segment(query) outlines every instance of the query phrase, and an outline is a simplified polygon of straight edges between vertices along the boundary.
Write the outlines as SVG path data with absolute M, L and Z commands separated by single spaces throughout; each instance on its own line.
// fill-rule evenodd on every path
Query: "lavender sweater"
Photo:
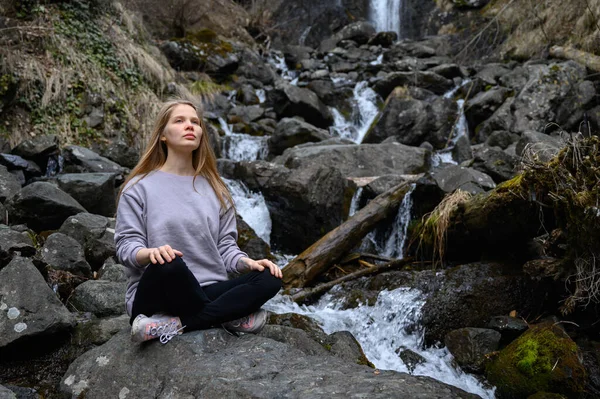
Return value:
M 124 190 L 119 200 L 115 232 L 115 241 L 117 256 L 121 263 L 126 266 L 128 281 L 126 296 L 127 313 L 131 315 L 132 307 L 139 280 L 147 265 L 141 265 L 136 260 L 136 253 L 143 248 L 159 247 L 167 244 L 183 253 L 183 259 L 201 286 L 227 280 L 227 273 L 239 273 L 237 266 L 241 257 L 248 256 L 236 245 L 237 235 L 235 213 L 232 207 L 222 214 L 219 201 L 211 186 L 205 178 L 198 176 L 195 180 L 195 192 L 192 183 L 194 177 L 175 175 L 157 170 L 150 173 L 142 179 L 133 179 Z

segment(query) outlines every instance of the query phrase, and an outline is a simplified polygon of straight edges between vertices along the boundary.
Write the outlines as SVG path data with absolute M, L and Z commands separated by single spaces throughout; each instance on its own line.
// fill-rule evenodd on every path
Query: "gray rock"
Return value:
M 311 55 L 314 51 L 313 48 L 306 46 L 290 45 L 286 45 L 283 49 L 284 58 L 287 65 L 292 67 L 292 69 L 299 63 L 303 60 L 311 59 Z
M 23 141 L 12 150 L 11 153 L 26 159 L 39 160 L 57 152 L 59 148 L 59 138 L 55 135 L 41 135 L 34 138 Z
M 17 155 L 5 154 L 0 154 L 0 165 L 4 166 L 14 175 L 18 178 L 22 185 L 25 184 L 25 175 L 29 178 L 34 177 L 39 177 L 42 173 L 40 167 L 34 162 L 23 158 Z
M 334 167 L 340 171 L 344 177 L 367 177 L 394 174 L 398 175 L 407 174 L 415 174 L 427 171 L 430 153 L 426 149 L 411 147 L 398 143 L 381 143 L 383 144 L 341 145 L 326 145 L 299 147 L 286 150 L 283 155 L 275 159 L 275 163 L 281 164 L 291 169 L 304 169 L 313 164 Z
M 469 372 L 482 373 L 484 368 L 485 355 L 497 350 L 501 337 L 500 333 L 492 329 L 474 328 L 463 328 L 451 331 L 445 336 L 445 345 L 453 356 L 459 366 Z
M 111 173 L 73 173 L 69 174 L 58 175 L 57 181 L 60 189 L 70 195 L 85 208 L 88 212 L 109 217 L 113 217 L 116 212 L 116 201 L 115 174 Z
M 475 169 L 490 176 L 494 181 L 497 184 L 510 179 L 515 176 L 518 163 L 518 159 L 501 150 L 482 145 L 473 152 L 473 161 L 470 166 Z
M 235 72 L 237 75 L 242 76 L 264 85 L 272 85 L 277 75 L 266 63 L 263 57 L 261 56 L 255 51 L 249 48 L 244 47 L 239 50 L 238 63 L 239 64 L 238 68 Z
M 496 185 L 491 177 L 477 170 L 455 165 L 451 165 L 432 172 L 432 176 L 442 190 L 447 193 L 451 193 L 458 189 L 469 192 L 472 194 L 480 193 L 495 188 Z
M 310 90 L 294 86 L 284 81 L 280 81 L 272 91 L 268 95 L 270 100 L 273 104 L 274 110 L 279 118 L 298 116 L 302 117 L 307 122 L 321 128 L 326 128 L 333 124 L 333 118 L 329 110 L 319 99 L 315 93 Z
M 455 6 L 456 7 L 460 9 L 467 8 L 481 8 L 488 4 L 490 0 L 452 0 L 452 2 Z
M 0 349 L 23 340 L 55 333 L 69 329 L 74 325 L 74 318 L 62 304 L 46 283 L 43 277 L 30 260 L 16 257 L 7 266 L 0 271 Z
M 103 157 L 92 151 L 86 148 L 74 145 L 71 145 L 64 148 L 63 155 L 65 162 L 64 172 L 85 173 L 113 173 L 118 174 L 125 173 L 125 169 L 118 164 L 108 159 Z
M 319 52 L 323 53 L 327 53 L 333 50 L 340 41 L 345 40 L 351 40 L 360 45 L 366 43 L 376 34 L 376 30 L 371 23 L 364 21 L 359 21 L 346 26 L 330 38 L 323 41 L 319 47 Z
M 83 212 L 67 218 L 60 228 L 59 232 L 67 235 L 78 241 L 81 245 L 85 245 L 88 240 L 100 238 L 105 232 L 109 224 L 109 222 L 107 218 L 103 216 Z
M 395 186 L 396 186 L 406 181 L 406 177 L 399 175 L 385 175 L 376 179 L 364 186 L 363 196 L 367 196 L 370 198 L 374 198 Z
M 456 102 L 452 100 L 438 97 L 432 99 L 422 100 L 413 97 L 413 92 L 401 87 L 395 89 L 387 98 L 381 113 L 375 120 L 365 135 L 362 143 L 378 143 L 389 137 L 395 137 L 399 143 L 416 146 L 427 140 L 436 148 L 443 148 L 447 143 L 447 135 L 451 132 L 457 110 Z
M 490 147 L 498 147 L 504 150 L 504 149 L 508 148 L 511 144 L 515 143 L 519 140 L 519 136 L 503 130 L 498 130 L 500 131 L 495 131 L 490 134 L 485 143 Z
M 498 331 L 502 337 L 500 343 L 503 346 L 507 345 L 511 342 L 517 338 L 529 328 L 529 325 L 525 321 L 521 319 L 508 316 L 493 316 L 487 325 L 487 329 L 488 328 Z
M 110 228 L 107 228 L 105 232 L 98 238 L 93 238 L 87 241 L 84 247 L 86 260 L 89 262 L 93 270 L 99 269 L 103 264 L 107 258 L 115 256 L 116 250 L 114 242 L 114 227 Z
M 432 46 L 430 42 L 424 41 L 417 41 L 403 40 L 394 44 L 390 50 L 390 56 L 397 57 L 406 55 L 418 58 L 423 58 L 432 57 L 438 54 L 437 50 Z
M 116 334 L 123 330 L 130 331 L 129 316 L 127 315 L 119 315 L 121 316 L 116 316 L 99 319 L 90 320 L 86 322 L 77 324 L 72 336 L 72 343 L 79 346 L 96 345 L 101 345 L 107 342 Z
M 36 249 L 30 235 L 26 232 L 19 232 L 11 229 L 4 225 L 0 225 L 0 268 L 1 268 L 10 262 L 15 255 L 20 254 L 21 256 L 28 257 L 35 255 Z
M 473 159 L 473 152 L 467 135 L 461 135 L 456 141 L 452 150 L 452 158 L 459 164 L 466 161 Z
M 269 152 L 274 155 L 281 155 L 285 149 L 308 142 L 317 142 L 332 138 L 326 130 L 320 129 L 310 124 L 294 118 L 284 118 L 279 121 L 276 127 L 274 134 L 268 139 Z
M 49 230 L 57 229 L 69 216 L 86 211 L 75 199 L 52 184 L 45 182 L 35 182 L 25 187 L 15 195 L 7 200 L 5 205 L 13 224 L 25 223 L 32 229 L 36 231 Z
M 271 258 L 272 256 L 269 245 L 261 238 L 257 236 L 254 230 L 238 215 L 236 215 L 236 222 L 238 234 L 238 239 L 237 243 L 240 249 L 247 254 L 252 259 L 264 259 Z
M 13 174 L 9 172 L 5 166 L 0 165 L 0 203 L 4 203 L 7 198 L 11 197 L 18 192 L 21 188 L 21 184 L 17 178 Z
M 14 392 L 7 388 L 1 385 L 0 386 L 0 399 L 17 399 L 17 397 Z
M 178 70 L 196 70 L 202 66 L 202 62 L 196 53 L 188 43 L 180 43 L 173 41 L 165 41 L 160 45 L 160 49 L 164 54 L 172 67 Z
M 596 90 L 593 83 L 590 81 L 586 80 L 575 85 L 568 94 L 566 98 L 562 100 L 556 114 L 556 122 L 566 131 L 579 131 L 579 125 L 583 118 L 584 113 L 589 106 L 596 97 Z
M 415 352 L 409 349 L 397 348 L 396 352 L 399 356 L 408 369 L 410 374 L 412 374 L 415 368 L 419 365 L 426 363 L 426 359 L 422 356 Z
M 500 64 L 488 64 L 483 67 L 475 76 L 483 81 L 485 85 L 495 86 L 499 83 L 498 79 L 511 72 L 511 71 L 507 66 Z
M 475 97 L 467 101 L 465 105 L 465 115 L 471 129 L 473 130 L 481 123 L 493 115 L 493 114 L 504 102 L 510 92 L 508 89 L 500 87 L 478 93 Z
M 527 131 L 522 134 L 520 139 L 517 143 L 516 148 L 516 154 L 520 157 L 531 157 L 529 156 L 537 157 L 540 161 L 545 162 L 549 161 L 565 144 L 563 140 L 557 137 L 550 136 L 546 134 L 533 131 Z
M 99 317 L 103 317 L 117 315 L 121 315 L 126 312 L 124 298 L 127 284 L 124 282 L 115 282 L 104 280 L 89 280 L 76 287 L 69 301 L 69 305 L 77 311 L 84 312 L 90 312 Z
M 528 80 L 529 76 L 529 72 L 525 67 L 521 66 L 514 67 L 514 69 L 507 73 L 502 75 L 498 79 L 501 85 L 510 89 L 520 91 L 524 87 Z
M 425 340 L 427 344 L 432 344 L 437 341 L 442 342 L 446 334 L 453 330 L 469 326 L 474 327 L 485 327 L 493 314 L 506 314 L 513 310 L 522 308 L 527 300 L 528 291 L 524 289 L 526 281 L 524 276 L 503 269 L 502 265 L 491 263 L 472 263 L 445 270 L 438 281 L 442 284 L 433 286 L 429 284 L 430 293 L 422 310 L 423 317 L 422 322 L 425 332 Z
M 511 110 L 515 100 L 515 97 L 509 97 L 494 113 L 492 116 L 475 128 L 475 141 L 478 143 L 484 143 L 492 133 L 496 131 L 510 131 L 512 125 L 514 120 L 514 117 Z
M 62 233 L 52 233 L 47 239 L 41 252 L 43 260 L 47 263 L 49 267 L 53 269 L 66 271 L 72 274 L 87 277 L 91 277 L 92 271 L 90 266 L 84 256 L 84 251 L 81 245 L 74 239 Z
M 448 79 L 453 79 L 458 77 L 460 78 L 464 78 L 468 76 L 468 72 L 462 67 L 453 63 L 448 64 L 444 64 L 431 68 L 431 71 L 435 73 Z
M 260 101 L 253 86 L 248 84 L 244 84 L 236 91 L 236 98 L 237 102 L 246 105 L 259 105 Z
M 265 112 L 264 108 L 259 105 L 252 105 L 248 106 L 238 106 L 231 109 L 227 117 L 230 124 L 239 123 L 249 123 L 257 120 L 263 117 Z
M 90 113 L 84 117 L 84 120 L 88 128 L 96 128 L 103 124 L 104 122 L 104 118 L 105 116 L 103 107 L 93 107 Z
M 385 32 L 379 32 L 373 37 L 369 40 L 368 44 L 376 46 L 378 45 L 384 47 L 389 47 L 398 40 L 398 34 L 393 31 L 389 31 Z
M 104 345 L 86 353 L 72 363 L 61 382 L 60 389 L 64 395 L 77 396 L 85 390 L 86 399 L 116 397 L 132 391 L 139 397 L 155 397 L 161 395 L 177 397 L 248 397 L 256 398 L 353 397 L 387 398 L 391 392 L 400 397 L 476 398 L 477 396 L 426 377 L 417 377 L 391 371 L 374 372 L 368 367 L 346 362 L 336 356 L 324 355 L 308 356 L 290 344 L 280 342 L 261 336 L 248 334 L 239 338 L 231 336 L 221 329 L 189 332 L 173 339 L 167 347 L 155 342 L 142 346 L 130 344 L 127 332 L 119 333 Z M 128 373 L 124 371 L 142 367 L 153 373 Z M 198 356 L 179 356 L 178 353 L 194 353 Z M 222 375 L 236 376 L 223 382 Z
M 100 280 L 103 280 L 115 282 L 127 282 L 126 267 L 120 264 L 116 263 L 111 259 L 107 260 L 100 269 L 98 274 Z M 252 258 L 255 259 L 262 259 L 260 258 Z
M 443 94 L 449 90 L 454 86 L 454 83 L 449 79 L 430 71 L 418 71 L 416 72 L 394 72 L 389 74 L 384 78 L 376 83 L 373 88 L 382 98 L 386 98 L 397 86 L 402 86 L 413 85 L 430 91 L 438 95 Z
M 513 133 L 522 133 L 528 131 L 543 131 L 548 123 L 556 121 L 555 104 L 563 100 L 572 87 L 585 79 L 586 73 L 585 67 L 572 61 L 543 65 L 535 64 L 526 66 L 529 73 L 529 80 L 516 97 L 512 107 L 514 111 L 514 121 L 510 129 Z
M 102 151 L 101 155 L 118 164 L 127 168 L 133 168 L 137 163 L 139 159 L 139 151 L 130 145 L 122 141 L 118 141 L 111 144 Z

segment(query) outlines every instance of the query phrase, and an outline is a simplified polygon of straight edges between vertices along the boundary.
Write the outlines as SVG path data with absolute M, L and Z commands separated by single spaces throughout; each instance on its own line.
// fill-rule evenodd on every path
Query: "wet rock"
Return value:
M 508 148 L 511 144 L 515 143 L 519 140 L 519 136 L 506 131 L 499 130 L 501 131 L 495 131 L 490 134 L 485 143 L 490 147 L 498 147 L 504 150 L 504 149 Z
M 458 189 L 474 194 L 479 193 L 493 189 L 496 185 L 491 177 L 477 170 L 456 165 L 450 165 L 440 169 L 436 170 L 432 172 L 432 176 L 442 190 L 447 193 L 451 193 Z
M 466 161 L 473 159 L 473 151 L 468 138 L 467 135 L 461 135 L 456 141 L 452 150 L 452 156 L 453 160 L 459 164 Z
M 395 89 L 387 98 L 382 111 L 365 135 L 362 143 L 378 143 L 389 137 L 395 137 L 400 143 L 412 146 L 416 146 L 424 141 L 428 141 L 436 148 L 443 148 L 446 144 L 448 139 L 447 135 L 451 132 L 456 117 L 457 107 L 455 101 L 443 98 L 431 98 L 424 100 L 414 98 L 411 90 L 401 87 Z
M 101 345 L 107 342 L 116 334 L 124 330 L 128 332 L 130 330 L 129 317 L 128 315 L 121 315 L 106 318 L 90 320 L 86 322 L 78 324 L 73 332 L 72 340 L 74 345 L 82 346 L 97 345 L 95 346 Z
M 514 120 L 514 117 L 511 110 L 514 102 L 514 97 L 509 97 L 494 113 L 491 117 L 476 127 L 475 132 L 475 142 L 480 143 L 485 142 L 492 133 L 496 131 L 510 131 Z
M 15 195 L 7 200 L 5 205 L 13 224 L 25 223 L 31 228 L 36 231 L 49 230 L 57 229 L 69 216 L 86 211 L 81 205 L 69 195 L 52 184 L 45 182 L 35 182 L 25 187 Z
M 59 149 L 59 138 L 55 135 L 39 135 L 34 138 L 23 141 L 12 150 L 11 153 L 26 159 L 32 160 L 40 165 L 46 165 L 48 157 L 58 153 Z
M 89 280 L 76 287 L 69 301 L 69 305 L 78 312 L 90 312 L 99 317 L 103 317 L 115 315 L 121 315 L 126 312 L 124 300 L 124 296 L 126 291 L 127 282 L 115 282 L 104 280 Z
M 7 266 L 0 271 L 0 332 L 0 349 L 23 340 L 51 334 L 66 330 L 73 326 L 74 318 L 62 304 L 46 283 L 43 277 L 30 260 L 16 257 Z
M 357 145 L 353 144 L 302 146 L 288 149 L 282 155 L 273 161 L 292 169 L 302 169 L 307 168 L 314 164 L 335 167 L 346 177 L 367 177 L 391 174 L 417 174 L 427 170 L 429 161 L 429 151 L 422 148 L 411 147 L 398 143 L 368 144 Z
M 17 193 L 21 188 L 21 184 L 15 176 L 9 172 L 5 166 L 0 165 L 0 202 L 3 203 L 5 202 L 7 198 L 11 197 Z
M 517 338 L 529 328 L 529 325 L 523 320 L 518 318 L 507 316 L 493 316 L 491 319 L 487 326 L 487 327 L 497 331 L 501 334 L 500 346 L 505 346 Z
M 415 352 L 409 349 L 397 348 L 396 352 L 406 366 L 410 373 L 412 374 L 415 368 L 419 365 L 426 363 L 426 359 L 422 356 Z
M 103 157 L 88 149 L 80 146 L 71 145 L 64 148 L 63 152 L 64 162 L 64 171 L 68 173 L 111 173 L 120 174 L 125 173 L 125 169 L 118 164 L 108 159 Z
M 136 165 L 139 159 L 139 152 L 133 147 L 129 145 L 123 141 L 118 141 L 111 144 L 102 151 L 101 155 L 118 164 L 131 169 Z
M 575 85 L 562 101 L 557 111 L 556 118 L 556 122 L 566 131 L 579 131 L 579 125 L 583 118 L 585 112 L 596 97 L 596 90 L 592 82 L 586 80 Z
M 85 389 L 86 398 L 118 396 L 119 392 L 133 392 L 137 395 L 151 397 L 159 395 L 221 397 L 252 396 L 258 398 L 268 398 L 286 396 L 292 398 L 315 396 L 321 397 L 335 395 L 340 392 L 340 386 L 344 386 L 344 392 L 375 398 L 389 397 L 389 392 L 408 397 L 428 397 L 441 396 L 449 398 L 475 398 L 476 396 L 426 377 L 416 377 L 391 371 L 382 371 L 376 375 L 371 368 L 347 362 L 335 356 L 325 355 L 307 356 L 292 343 L 279 342 L 266 337 L 248 334 L 241 337 L 234 337 L 219 329 L 186 333 L 171 341 L 168 347 L 155 342 L 145 346 L 131 345 L 127 332 L 119 333 L 104 345 L 84 354 L 71 365 L 61 381 L 60 390 L 64 395 L 78 395 Z M 122 373 L 123 369 L 142 367 L 140 362 L 157 373 Z M 211 356 L 168 356 L 169 352 L 176 353 L 189 351 L 206 354 Z M 237 376 L 223 384 L 218 377 L 224 373 Z M 320 378 L 324 372 L 328 375 L 327 379 Z M 181 376 L 175 380 L 169 376 Z M 144 351 L 144 356 L 140 356 L 140 350 Z M 101 359 L 102 367 L 96 359 Z
M 294 118 L 283 118 L 277 125 L 274 134 L 268 139 L 269 152 L 274 155 L 281 155 L 285 149 L 308 142 L 314 142 L 326 140 L 331 137 L 327 131 L 316 127 L 310 124 Z
M 368 44 L 376 46 L 379 45 L 383 47 L 390 47 L 398 38 L 398 34 L 393 31 L 388 31 L 384 32 L 379 32 L 373 37 L 369 40 Z
M 57 181 L 60 189 L 67 193 L 83 206 L 88 212 L 105 216 L 114 216 L 116 212 L 116 201 L 115 174 L 111 173 L 73 173 L 69 174 L 58 175 Z
M 509 155 L 503 151 L 488 147 L 484 145 L 477 148 L 473 151 L 473 161 L 470 166 L 475 169 L 490 176 L 494 181 L 497 184 L 510 179 L 515 176 L 518 163 L 518 158 Z
M 449 332 L 445 337 L 445 345 L 453 356 L 459 366 L 466 371 L 477 373 L 483 372 L 485 359 L 485 355 L 497 350 L 502 335 L 497 331 L 491 329 L 475 328 L 462 328 Z
M 523 271 L 533 279 L 538 280 L 549 278 L 556 281 L 562 278 L 560 277 L 565 277 L 565 268 L 564 261 L 560 259 L 550 258 L 546 257 L 542 259 L 533 259 L 526 262 L 523 266 Z
M 253 86 L 248 84 L 244 84 L 236 91 L 236 98 L 237 102 L 246 105 L 259 105 L 260 101 Z
M 1 385 L 0 386 L 0 398 L 3 399 L 17 399 L 17 397 L 13 391 Z
M 445 93 L 453 87 L 454 83 L 449 79 L 430 71 L 419 71 L 415 72 L 394 72 L 389 74 L 375 84 L 373 88 L 381 97 L 385 98 L 398 86 L 402 86 L 413 85 L 430 91 L 436 94 L 440 95 Z
M 237 244 L 241 250 L 247 254 L 252 259 L 270 259 L 272 256 L 269 245 L 261 238 L 257 236 L 254 230 L 238 215 L 236 215 L 238 238 Z
M 91 277 L 92 270 L 85 258 L 82 246 L 74 239 L 61 233 L 52 233 L 47 239 L 41 252 L 43 259 L 51 269 L 60 270 L 69 272 L 75 275 L 86 277 Z
M 534 156 L 543 162 L 547 162 L 555 156 L 564 145 L 564 142 L 561 138 L 550 136 L 546 134 L 533 131 L 527 131 L 522 134 L 521 137 L 517 143 L 516 150 L 517 156 Z
M 24 257 L 29 257 L 35 255 L 36 249 L 30 235 L 26 232 L 20 232 L 10 229 L 8 226 L 0 225 L 0 269 L 6 265 L 12 260 L 15 255 L 20 255 Z
M 249 123 L 257 120 L 263 117 L 265 110 L 259 105 L 252 105 L 250 106 L 239 106 L 232 108 L 227 117 L 230 124 L 240 123 Z
M 481 123 L 491 117 L 496 110 L 502 105 L 510 93 L 508 89 L 500 87 L 478 93 L 475 97 L 469 100 L 465 104 L 465 114 L 470 128 L 473 130 Z
M 578 397 L 583 395 L 586 379 L 586 373 L 579 359 L 579 351 L 576 345 L 564 331 L 561 327 L 551 322 L 533 326 L 516 340 L 501 351 L 486 368 L 486 376 L 489 382 L 495 385 L 497 389 L 497 395 L 503 397 L 525 397 L 540 391 L 550 391 L 563 394 L 569 397 Z
M 307 89 L 294 86 L 281 80 L 269 94 L 269 100 L 274 104 L 274 110 L 279 118 L 298 116 L 302 117 L 305 121 L 315 126 L 322 128 L 326 128 L 333 124 L 333 118 L 329 110 L 319 99 L 315 93 Z
M 514 122 L 510 130 L 516 133 L 523 133 L 529 131 L 543 131 L 548 123 L 556 121 L 555 104 L 563 100 L 570 89 L 585 78 L 586 72 L 584 67 L 572 61 L 547 65 L 531 64 L 526 66 L 529 73 L 529 80 L 516 97 L 512 107 L 514 111 Z
M 528 294 L 524 289 L 526 281 L 523 276 L 504 270 L 501 264 L 485 263 L 473 263 L 456 267 L 446 270 L 441 278 L 442 284 L 432 291 L 422 309 L 423 318 L 422 322 L 425 329 L 425 341 L 429 344 L 441 341 L 449 331 L 469 326 L 474 327 L 486 327 L 492 314 L 506 314 L 515 309 L 522 309 Z

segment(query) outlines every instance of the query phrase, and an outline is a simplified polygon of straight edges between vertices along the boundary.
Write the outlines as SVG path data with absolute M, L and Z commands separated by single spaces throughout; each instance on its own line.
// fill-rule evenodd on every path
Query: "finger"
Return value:
M 173 252 L 178 256 L 183 257 L 183 253 L 180 251 L 174 249 Z
M 161 264 L 161 265 L 165 263 L 163 258 L 162 257 L 160 253 L 161 252 L 157 250 L 154 252 L 155 256 L 155 257 L 159 264 Z
M 171 262 L 172 258 L 170 257 L 166 248 L 162 247 L 162 249 L 160 249 L 160 254 L 163 259 L 167 262 Z
M 156 264 L 157 262 L 156 258 L 155 257 L 153 252 L 150 252 L 149 257 L 150 261 L 152 264 Z

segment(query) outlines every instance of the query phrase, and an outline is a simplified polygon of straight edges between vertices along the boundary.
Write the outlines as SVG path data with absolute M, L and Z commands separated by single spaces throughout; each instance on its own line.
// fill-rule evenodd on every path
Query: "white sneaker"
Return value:
M 141 342 L 159 338 L 161 343 L 165 344 L 171 340 L 176 335 L 182 334 L 184 326 L 182 326 L 179 318 L 161 314 L 156 314 L 150 317 L 140 314 L 134 320 L 132 324 L 131 335 L 131 340 L 135 342 Z
M 223 323 L 223 327 L 227 330 L 232 332 L 256 333 L 260 332 L 266 323 L 268 312 L 262 309 L 242 318 L 235 320 L 229 322 Z

